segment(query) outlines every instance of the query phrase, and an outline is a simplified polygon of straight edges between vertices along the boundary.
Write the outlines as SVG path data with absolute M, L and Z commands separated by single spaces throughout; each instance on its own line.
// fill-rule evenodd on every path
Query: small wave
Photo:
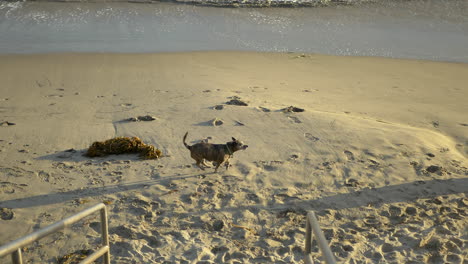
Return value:
M 0 1 L 0 10 L 6 9 L 8 11 L 13 11 L 22 7 L 24 2 L 6 2 Z
M 374 2 L 371 0 L 127 0 L 130 2 L 170 2 L 184 4 L 188 4 L 205 6 L 222 7 L 313 7 L 335 5 L 347 5 L 366 2 Z
M 188 4 L 208 6 L 227 7 L 293 7 L 318 6 L 329 5 L 334 0 L 159 0 L 161 1 Z
M 153 3 L 164 2 L 193 5 L 219 7 L 312 7 L 336 5 L 349 5 L 361 3 L 375 2 L 380 0 L 40 0 L 43 2 L 79 2 L 104 2 L 108 3 L 115 2 L 144 3 Z M 4 8 L 12 10 L 20 8 L 24 2 L 35 1 L 33 0 L 28 0 L 16 2 L 3 2 L 0 0 L 0 10 Z

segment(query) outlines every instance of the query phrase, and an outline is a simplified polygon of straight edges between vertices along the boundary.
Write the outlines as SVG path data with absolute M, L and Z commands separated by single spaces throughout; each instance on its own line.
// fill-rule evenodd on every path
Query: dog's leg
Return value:
M 229 160 L 226 160 L 224 164 L 226 168 L 227 171 L 230 165 Z
M 217 162 L 215 169 L 215 173 L 216 173 L 218 169 L 222 163 L 223 162 Z
M 211 166 L 205 163 L 205 161 L 203 158 L 202 165 L 203 165 L 208 168 L 212 167 Z
M 205 170 L 201 165 L 202 161 L 200 160 L 196 160 L 196 164 L 201 170 Z

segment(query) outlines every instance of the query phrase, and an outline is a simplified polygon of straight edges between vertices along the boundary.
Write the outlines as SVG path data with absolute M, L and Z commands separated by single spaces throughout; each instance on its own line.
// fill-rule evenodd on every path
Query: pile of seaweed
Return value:
M 141 158 L 146 159 L 157 159 L 162 156 L 162 152 L 158 149 L 151 145 L 144 144 L 141 139 L 137 137 L 117 137 L 101 142 L 97 141 L 92 144 L 87 151 L 85 155 L 89 157 L 101 157 L 107 155 L 116 154 L 135 153 L 139 153 Z

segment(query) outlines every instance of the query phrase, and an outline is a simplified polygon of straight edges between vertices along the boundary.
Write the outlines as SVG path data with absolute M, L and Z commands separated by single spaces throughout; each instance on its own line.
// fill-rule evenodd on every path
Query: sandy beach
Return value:
M 0 242 L 4 244 L 100 202 L 108 204 L 112 263 L 300 263 L 304 256 L 306 211 L 314 210 L 333 252 L 340 263 L 463 263 L 468 260 L 468 103 L 468 64 L 367 57 L 344 57 L 296 53 L 224 52 L 181 52 L 154 54 L 78 54 L 0 55 Z M 84 221 L 24 249 L 26 263 L 56 263 L 64 255 L 80 250 L 95 249 L 100 240 L 98 217 L 93 215 Z M 212 143 L 226 143 L 234 137 L 247 143 L 250 148 L 234 153 L 229 170 L 199 170 L 181 140 L 187 130 L 189 146 L 205 139 Z M 121 136 L 137 137 L 161 150 L 165 157 L 155 160 L 142 160 L 136 155 L 115 155 L 99 158 L 83 157 L 91 143 Z M 150 115 L 156 120 L 129 122 L 128 118 Z M 244 102 L 244 106 L 227 104 L 232 98 Z M 286 111 L 290 105 L 304 111 Z M 9 263 L 10 258 L 2 258 L 0 263 Z M 319 253 L 312 255 L 320 263 Z

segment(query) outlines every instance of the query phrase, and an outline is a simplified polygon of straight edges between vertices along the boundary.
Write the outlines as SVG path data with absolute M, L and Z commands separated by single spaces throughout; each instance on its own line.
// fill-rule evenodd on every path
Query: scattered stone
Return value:
M 431 173 L 437 173 L 441 172 L 442 168 L 442 167 L 435 165 L 430 165 L 432 166 L 428 166 L 426 169 L 426 171 L 427 171 Z
M 435 128 L 438 128 L 439 126 L 439 122 L 437 121 L 433 121 L 432 124 Z
M 237 96 L 233 96 L 231 100 L 225 103 L 228 105 L 246 106 L 247 106 L 249 105 L 245 102 L 239 99 L 241 98 Z
M 236 125 L 243 126 L 245 126 L 245 124 L 239 121 L 235 121 L 236 123 Z
M 9 220 L 13 219 L 14 215 L 14 214 L 12 210 L 13 209 L 7 208 L 0 208 L 0 219 L 5 220 Z
M 212 121 L 212 125 L 215 126 L 219 126 L 224 124 L 225 123 L 221 120 L 217 118 L 216 118 Z
M 345 184 L 345 186 L 354 187 L 358 187 L 360 184 L 357 180 L 353 179 L 346 179 Z
M 144 116 L 133 117 L 123 120 L 129 122 L 148 121 L 152 121 L 157 119 L 156 118 L 152 116 L 148 115 Z
M 151 121 L 156 120 L 156 118 L 152 116 L 148 115 L 144 116 L 139 116 L 138 119 L 140 121 Z
M 281 110 L 285 113 L 296 112 L 302 112 L 306 111 L 304 109 L 292 106 L 288 106 L 290 107 L 287 107 Z
M 224 109 L 224 106 L 222 105 L 218 105 L 214 106 L 215 111 L 216 110 L 220 110 Z
M 425 154 L 429 157 L 433 158 L 434 156 L 435 158 L 435 155 L 431 153 L 430 153 Z

